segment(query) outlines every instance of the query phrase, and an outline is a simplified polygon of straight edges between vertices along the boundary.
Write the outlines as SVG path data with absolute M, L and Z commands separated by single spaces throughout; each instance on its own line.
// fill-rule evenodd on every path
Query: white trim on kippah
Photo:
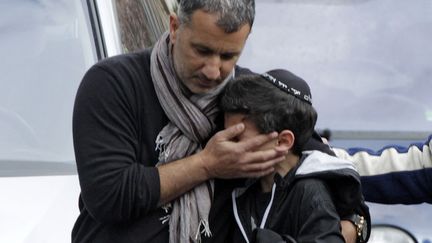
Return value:
M 278 80 L 273 76 L 267 73 L 264 73 L 260 75 L 263 77 L 271 83 L 283 91 L 287 92 L 287 93 L 292 95 L 297 98 L 308 103 L 308 104 L 312 105 L 312 99 L 310 94 L 304 94 L 302 97 L 302 93 L 300 90 L 290 87 L 289 87 L 284 83 Z

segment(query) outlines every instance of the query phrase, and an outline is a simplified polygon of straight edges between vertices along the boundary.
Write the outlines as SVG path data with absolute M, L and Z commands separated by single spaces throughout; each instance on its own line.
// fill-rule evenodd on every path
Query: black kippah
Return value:
M 301 100 L 306 102 L 312 106 L 312 98 L 310 88 L 306 82 L 301 78 L 286 70 L 280 69 L 276 69 L 267 72 L 261 75 L 263 77 L 271 83 L 283 91 Z

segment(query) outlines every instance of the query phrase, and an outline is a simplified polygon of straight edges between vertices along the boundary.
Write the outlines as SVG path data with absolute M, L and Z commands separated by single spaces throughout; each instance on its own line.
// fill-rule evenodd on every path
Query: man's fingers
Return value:
M 284 155 L 274 159 L 263 163 L 257 163 L 248 165 L 244 171 L 243 176 L 241 177 L 250 178 L 257 178 L 265 176 L 270 174 L 274 172 L 275 170 L 275 165 L 283 161 L 285 159 Z
M 272 168 L 277 164 L 285 160 L 285 156 L 280 156 L 275 158 L 264 162 L 258 163 L 252 163 L 245 165 L 243 171 L 246 172 L 257 172 L 266 170 L 270 168 Z
M 285 158 L 284 156 L 280 156 L 280 157 L 261 163 L 248 164 L 243 166 L 240 170 L 241 171 L 239 175 L 241 177 L 245 177 L 252 178 L 261 177 L 269 174 L 273 172 L 274 172 L 274 166 L 284 160 Z
M 276 159 L 284 158 L 288 151 L 288 149 L 281 147 L 276 149 L 271 149 L 259 151 L 252 152 L 248 152 L 238 161 L 239 163 L 248 164 L 265 164 L 265 162 L 272 161 Z
M 277 138 L 278 135 L 277 132 L 273 132 L 269 134 L 261 134 L 251 138 L 246 139 L 238 143 L 245 151 L 252 151 L 264 144 L 272 140 L 273 139 Z
M 217 133 L 217 136 L 223 140 L 230 140 L 241 134 L 244 130 L 245 127 L 243 123 L 238 123 L 238 124 L 231 126 Z
M 263 170 L 265 171 L 253 172 L 246 173 L 241 177 L 246 178 L 259 178 L 270 174 L 274 172 L 274 168 L 269 168 L 271 169 Z
M 277 153 L 280 154 L 286 154 L 289 150 L 291 148 L 285 145 L 279 145 L 274 148 Z

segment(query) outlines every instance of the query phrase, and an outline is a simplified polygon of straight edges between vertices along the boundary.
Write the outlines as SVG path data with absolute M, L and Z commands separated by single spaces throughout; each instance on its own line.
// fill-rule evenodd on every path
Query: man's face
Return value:
M 242 140 L 254 137 L 260 134 L 260 133 L 255 124 L 249 119 L 248 119 L 246 115 L 238 113 L 225 113 L 224 116 L 224 124 L 225 128 L 227 128 L 234 125 L 242 122 L 245 126 L 245 131 L 233 140 L 237 141 L 242 141 Z M 277 145 L 278 140 L 277 138 L 268 142 L 257 149 L 257 151 L 273 148 Z
M 173 52 L 174 66 L 177 74 L 184 84 L 194 93 L 205 93 L 211 90 L 223 82 L 232 71 L 240 55 L 250 31 L 250 26 L 247 24 L 243 25 L 238 31 L 231 33 L 225 33 L 224 30 L 216 25 L 217 15 L 207 13 L 201 10 L 197 10 L 192 15 L 191 22 L 181 24 L 175 15 L 171 16 L 170 21 L 170 38 L 173 45 Z

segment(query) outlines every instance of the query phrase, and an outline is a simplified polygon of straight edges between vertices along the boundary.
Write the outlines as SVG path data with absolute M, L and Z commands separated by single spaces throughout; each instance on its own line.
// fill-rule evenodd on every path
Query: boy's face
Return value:
M 251 138 L 260 134 L 260 133 L 255 124 L 249 119 L 248 119 L 246 115 L 239 113 L 225 113 L 224 116 L 224 124 L 225 128 L 227 128 L 234 125 L 242 122 L 245 126 L 245 128 L 244 132 L 234 139 L 234 141 L 241 141 L 248 138 Z M 258 148 L 257 151 L 261 150 L 265 150 L 270 148 L 274 148 L 277 144 L 279 139 L 275 138 L 277 139 L 272 140 Z

